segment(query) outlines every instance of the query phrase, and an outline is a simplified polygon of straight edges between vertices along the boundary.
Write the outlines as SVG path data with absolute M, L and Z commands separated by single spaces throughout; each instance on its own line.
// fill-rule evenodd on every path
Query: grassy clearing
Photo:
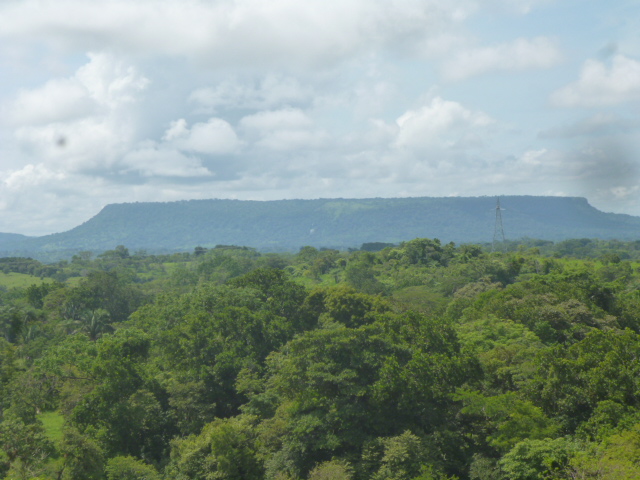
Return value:
M 7 273 L 0 272 L 0 286 L 8 289 L 15 288 L 23 288 L 28 287 L 33 284 L 39 285 L 42 283 L 49 283 L 53 282 L 53 279 L 47 278 L 42 279 L 39 277 L 31 275 L 13 272 Z
M 60 413 L 53 411 L 51 412 L 45 412 L 39 415 L 39 418 L 43 425 L 47 436 L 52 442 L 57 443 L 61 441 L 63 436 L 63 432 L 64 418 Z

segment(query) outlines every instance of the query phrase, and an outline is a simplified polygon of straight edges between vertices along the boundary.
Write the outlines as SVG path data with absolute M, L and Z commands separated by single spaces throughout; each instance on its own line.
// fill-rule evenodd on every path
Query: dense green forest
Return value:
M 23 257 L 0 258 L 0 479 L 202 480 L 225 479 L 259 480 L 631 479 L 640 477 L 640 243 L 582 239 L 562 241 L 528 240 L 491 246 L 445 243 L 435 239 L 419 238 L 397 244 L 373 242 L 349 251 L 304 247 L 291 254 L 258 253 L 254 248 L 221 245 L 156 256 L 120 245 L 97 255 L 83 250 L 69 259 L 47 264 Z
M 496 214 L 496 197 L 450 197 L 444 198 L 418 197 L 411 198 L 333 199 L 262 201 L 214 200 L 117 204 L 108 205 L 90 220 L 68 231 L 40 237 L 0 234 L 0 256 L 27 256 L 49 262 L 69 258 L 80 251 L 102 252 L 121 244 L 132 250 L 145 249 L 152 253 L 167 253 L 194 249 L 198 245 L 211 248 L 219 244 L 246 245 L 263 251 L 278 252 L 296 252 L 303 245 L 341 249 L 356 248 L 366 242 L 398 243 L 411 238 L 439 238 L 445 243 L 480 243 L 492 240 Z M 640 217 L 602 212 L 591 206 L 585 198 L 563 197 L 507 196 L 501 198 L 506 238 L 515 239 L 527 237 L 542 238 L 555 242 L 573 238 L 590 238 L 630 240 L 640 238 Z

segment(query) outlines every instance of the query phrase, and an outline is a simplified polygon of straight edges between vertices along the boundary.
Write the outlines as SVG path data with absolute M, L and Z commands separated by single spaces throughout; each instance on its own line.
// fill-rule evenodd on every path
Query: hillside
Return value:
M 421 197 L 417 198 L 331 199 L 262 201 L 218 200 L 198 200 L 163 203 L 110 204 L 88 221 L 69 231 L 40 237 L 29 237 L 7 234 L 0 234 L 0 255 L 27 255 L 39 257 L 67 256 L 80 250 L 103 251 L 122 244 L 133 250 L 165 251 L 188 250 L 198 245 L 207 247 L 222 244 L 244 245 L 267 251 L 295 250 L 304 245 L 340 248 L 357 247 L 366 242 L 399 242 L 419 237 L 438 238 L 443 242 L 482 243 L 492 241 L 495 216 L 495 197 L 460 197 L 438 198 Z M 503 223 L 506 237 L 510 239 L 529 237 L 556 241 L 571 238 L 597 238 L 626 240 L 640 238 L 640 218 L 627 215 L 604 213 L 590 206 L 585 198 L 563 197 L 501 196 Z

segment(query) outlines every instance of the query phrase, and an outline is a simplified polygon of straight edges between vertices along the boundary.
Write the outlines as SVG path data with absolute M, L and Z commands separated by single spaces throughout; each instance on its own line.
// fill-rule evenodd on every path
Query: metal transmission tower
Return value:
M 492 246 L 492 252 L 496 250 L 496 246 L 499 242 L 504 245 L 505 239 L 501 212 L 502 210 L 499 197 L 498 196 L 496 206 L 496 214 L 494 232 Z

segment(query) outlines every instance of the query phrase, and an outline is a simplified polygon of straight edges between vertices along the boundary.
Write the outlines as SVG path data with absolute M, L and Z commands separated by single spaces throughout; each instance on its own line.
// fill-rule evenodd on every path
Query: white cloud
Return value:
M 125 155 L 121 162 L 120 174 L 134 173 L 146 177 L 180 177 L 184 178 L 195 177 L 210 177 L 214 174 L 203 166 L 199 159 L 185 155 L 178 151 L 150 145 L 150 146 L 140 148 Z
M 248 139 L 253 140 L 257 148 L 264 148 L 277 151 L 288 151 L 309 148 L 320 148 L 328 137 L 326 133 L 315 128 L 313 120 L 304 112 L 299 109 L 287 108 L 273 111 L 265 111 L 243 117 L 239 123 L 240 128 L 244 131 Z
M 49 80 L 41 87 L 28 90 L 23 88 L 6 108 L 9 124 L 22 125 L 46 124 L 56 122 L 66 122 L 98 115 L 108 114 L 128 103 L 134 102 L 139 94 L 148 86 L 149 80 L 136 71 L 133 66 L 127 65 L 110 55 L 104 54 L 88 53 L 89 61 L 84 65 L 70 78 L 57 78 Z
M 551 98 L 555 105 L 566 107 L 595 107 L 615 105 L 627 102 L 640 100 L 640 61 L 621 55 L 615 55 L 609 65 L 597 60 L 590 59 L 584 63 L 579 80 L 555 92 Z
M 527 151 L 521 156 L 520 161 L 526 165 L 535 166 L 539 166 L 543 164 L 544 158 L 549 151 L 545 148 L 538 150 L 531 150 Z
M 494 71 L 518 71 L 532 69 L 542 69 L 551 67 L 561 62 L 562 56 L 557 46 L 549 39 L 545 37 L 539 37 L 532 39 L 519 38 L 513 42 L 490 47 L 472 48 L 460 51 L 443 64 L 443 75 L 450 80 L 460 80 Z
M 354 0 L 342 2 L 278 0 L 222 0 L 215 2 L 164 0 L 113 0 L 99 4 L 82 0 L 27 0 L 19 2 L 5 2 L 0 8 L 0 32 L 4 35 L 31 41 L 42 37 L 65 48 L 103 49 L 107 45 L 116 51 L 137 54 L 185 56 L 214 66 L 329 65 L 357 52 L 369 51 L 373 48 L 400 45 L 424 37 L 434 27 L 443 28 L 449 23 L 462 21 L 476 8 L 473 2 L 458 2 L 454 5 L 436 0 L 399 0 L 391 3 L 386 0 Z
M 65 173 L 52 171 L 40 162 L 39 164 L 29 164 L 19 170 L 10 172 L 7 176 L 3 183 L 7 188 L 12 190 L 35 187 L 54 181 L 64 181 L 66 177 Z
M 90 61 L 79 69 L 74 77 L 88 90 L 89 96 L 101 105 L 111 108 L 117 108 L 124 104 L 134 102 L 138 99 L 138 94 L 147 88 L 150 81 L 139 73 L 135 67 L 127 64 L 113 56 L 103 53 L 88 53 Z
M 190 130 L 185 119 L 181 119 L 172 123 L 170 127 L 164 134 L 163 139 L 180 150 L 186 150 L 204 154 L 217 155 L 233 153 L 239 148 L 240 143 L 236 134 L 232 126 L 224 120 L 219 118 L 211 118 L 205 123 L 196 123 Z
M 538 5 L 554 2 L 556 0 L 479 0 L 475 2 L 477 7 L 477 8 L 486 7 L 495 9 L 504 10 L 518 14 L 524 15 L 528 14 Z
M 482 112 L 474 112 L 467 109 L 459 103 L 436 97 L 428 104 L 424 105 L 417 109 L 408 111 L 397 119 L 399 129 L 396 141 L 396 147 L 417 150 L 433 148 L 451 148 L 463 143 L 476 131 L 495 123 L 489 116 Z
M 78 82 L 66 79 L 52 79 L 39 89 L 20 91 L 13 103 L 7 110 L 8 123 L 20 125 L 48 123 L 58 121 L 64 121 L 86 116 L 95 112 L 97 106 L 87 94 L 87 90 Z
M 128 146 L 126 131 L 119 130 L 109 119 L 87 118 L 68 123 L 55 123 L 42 126 L 30 127 L 21 127 L 14 132 L 16 138 L 26 151 L 52 165 L 65 168 L 73 172 L 82 172 L 106 170 L 113 164 L 118 154 L 126 150 Z
M 329 137 L 325 132 L 309 130 L 281 130 L 268 133 L 255 144 L 259 148 L 265 148 L 270 150 L 281 151 L 306 150 L 311 148 L 316 149 L 324 147 Z
M 19 169 L 0 172 L 0 207 L 2 211 L 0 218 L 0 231 L 15 232 L 18 224 L 21 233 L 32 234 L 42 234 L 69 229 L 88 219 L 98 211 L 104 198 L 99 199 L 103 190 L 100 182 L 88 177 L 70 174 L 65 171 L 40 163 L 30 163 Z
M 245 129 L 261 132 L 280 129 L 296 129 L 307 128 L 313 125 L 313 122 L 309 116 L 300 109 L 287 108 L 287 109 L 272 111 L 265 111 L 243 117 L 240 121 L 240 126 Z
M 117 163 L 118 158 L 134 146 L 136 139 L 136 104 L 150 82 L 134 68 L 111 55 L 91 53 L 87 63 L 79 68 L 72 77 L 49 80 L 43 87 L 27 90 L 22 90 L 8 108 L 13 125 L 17 127 L 14 131 L 14 137 L 25 152 L 42 162 L 70 172 L 106 172 Z
M 449 57 L 452 52 L 458 51 L 469 47 L 469 41 L 463 33 L 452 32 L 447 30 L 440 33 L 429 36 L 423 39 L 422 43 L 416 49 L 424 56 L 428 58 L 435 57 Z
M 527 14 L 536 4 L 550 3 L 549 14 L 557 14 L 552 0 L 345 0 L 337 3 L 324 0 L 107 0 L 11 0 L 0 3 L 0 79 L 4 121 L 0 121 L 0 209 L 0 230 L 39 233 L 71 227 L 93 216 L 105 203 L 219 197 L 266 199 L 323 196 L 375 196 L 483 194 L 511 188 L 513 193 L 577 192 L 565 184 L 595 168 L 579 160 L 575 145 L 589 135 L 631 137 L 637 133 L 615 115 L 579 122 L 569 111 L 552 110 L 525 97 L 524 76 L 496 76 L 487 81 L 435 84 L 439 78 L 459 80 L 487 73 L 547 68 L 560 61 L 559 45 L 570 45 L 565 34 Z M 635 184 L 615 179 L 593 189 L 629 199 Z M 606 63 L 598 87 L 609 92 L 623 70 Z M 96 52 L 78 69 L 78 63 L 87 50 Z M 588 178 L 605 177 L 606 167 Z M 513 39 L 513 31 L 528 38 Z M 564 127 L 553 129 L 540 121 Z M 467 23 L 476 14 L 479 22 Z
M 189 136 L 189 131 L 187 121 L 184 119 L 179 119 L 171 123 L 169 128 L 165 132 L 162 139 L 169 142 L 186 138 Z
M 312 89 L 308 86 L 303 86 L 297 78 L 272 74 L 268 74 L 257 83 L 236 78 L 224 80 L 214 86 L 196 89 L 190 95 L 189 100 L 197 105 L 200 111 L 213 113 L 226 109 L 261 109 L 277 107 L 285 105 L 293 105 L 309 101 L 312 97 Z

